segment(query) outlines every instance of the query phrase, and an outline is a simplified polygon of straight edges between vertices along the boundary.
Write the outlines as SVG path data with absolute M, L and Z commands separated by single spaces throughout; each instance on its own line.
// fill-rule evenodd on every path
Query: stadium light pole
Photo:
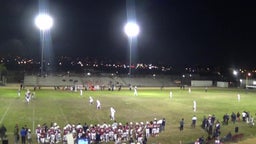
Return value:
M 247 72 L 246 79 L 246 89 L 249 85 L 249 78 L 251 75 L 250 71 L 248 74 Z
M 35 24 L 40 31 L 41 47 L 41 68 L 40 75 L 42 75 L 44 71 L 44 67 L 43 63 L 44 59 L 44 55 L 45 39 L 45 32 L 49 31 L 52 28 L 53 24 L 53 20 L 51 16 L 45 13 L 40 13 L 42 14 L 38 14 L 35 19 Z
M 132 55 L 131 57 L 132 46 L 133 38 L 137 37 L 137 34 L 138 36 L 140 30 L 139 29 L 139 25 L 138 27 L 137 23 L 133 22 L 128 22 L 124 27 L 124 31 L 127 36 L 128 36 L 129 44 L 129 73 L 127 74 L 131 75 L 131 65 Z
M 239 85 L 238 82 L 239 84 L 238 77 L 238 71 L 237 70 L 233 70 L 233 74 L 235 77 L 236 82 L 236 86 L 239 87 Z

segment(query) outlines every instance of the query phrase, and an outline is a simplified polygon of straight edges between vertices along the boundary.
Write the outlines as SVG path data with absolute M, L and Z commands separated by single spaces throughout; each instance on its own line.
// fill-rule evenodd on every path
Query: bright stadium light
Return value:
M 233 70 L 233 75 L 237 76 L 238 74 L 239 73 L 235 70 Z
M 45 13 L 41 14 L 38 14 L 40 15 L 36 16 L 35 20 L 35 24 L 40 31 L 41 43 L 42 47 L 41 45 L 42 52 L 41 50 L 41 73 L 40 73 L 42 76 L 44 69 L 44 64 L 43 66 L 44 57 L 43 59 L 44 54 L 43 52 L 45 44 L 44 45 L 45 41 L 45 32 L 49 30 L 50 30 L 53 25 L 53 20 L 51 16 Z
M 239 80 L 238 76 L 239 74 L 237 70 L 233 70 L 233 74 L 236 80 L 236 86 L 238 87 L 242 84 L 240 83 L 239 85 L 240 80 L 239 82 L 238 78 Z
M 130 54 L 129 63 L 129 75 L 131 75 L 131 61 L 132 57 L 131 56 L 132 42 L 133 38 L 137 37 L 138 33 L 139 35 L 140 30 L 138 25 L 134 22 L 128 22 L 124 27 L 124 31 L 127 36 L 128 36 L 129 40 L 129 48 L 130 52 L 129 56 Z
M 246 76 L 246 87 L 250 86 L 249 85 L 249 78 L 251 75 L 251 73 L 249 71 Z
M 139 33 L 140 32 L 139 27 L 136 23 L 132 22 L 128 22 L 125 26 L 124 28 L 125 32 L 128 37 L 136 37 Z
M 43 31 L 48 30 L 53 26 L 53 21 L 52 17 L 47 14 L 39 14 L 35 19 L 35 23 L 38 28 Z

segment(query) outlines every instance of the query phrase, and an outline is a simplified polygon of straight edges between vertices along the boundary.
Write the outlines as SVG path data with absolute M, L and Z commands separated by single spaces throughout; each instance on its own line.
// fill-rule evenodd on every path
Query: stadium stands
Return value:
M 131 85 L 131 86 L 150 87 L 177 86 L 174 81 L 176 81 L 178 77 L 166 76 L 157 76 L 159 77 L 148 76 L 142 75 L 144 76 L 135 76 L 131 77 L 127 76 L 101 76 L 103 75 L 97 76 L 87 76 L 81 75 L 71 76 L 61 75 L 63 76 L 57 75 L 50 75 L 42 77 L 33 75 L 25 75 L 24 80 L 24 86 L 32 86 L 49 87 L 53 87 L 57 86 L 58 87 L 67 86 L 82 85 L 86 87 L 87 86 L 102 86 L 109 87 L 116 86 L 114 87 L 122 86 L 127 87 Z

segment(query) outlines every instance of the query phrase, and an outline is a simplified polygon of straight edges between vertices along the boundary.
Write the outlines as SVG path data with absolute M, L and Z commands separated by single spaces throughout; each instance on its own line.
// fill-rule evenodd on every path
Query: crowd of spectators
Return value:
M 247 123 L 250 127 L 254 126 L 254 119 L 250 114 L 249 112 L 245 111 L 241 112 L 243 113 L 238 112 L 236 113 L 232 112 L 230 115 L 227 113 L 223 115 L 223 121 L 221 122 L 218 120 L 214 114 L 213 115 L 209 114 L 208 117 L 204 116 L 202 122 L 201 127 L 207 132 L 208 136 L 206 139 L 202 136 L 202 137 L 197 138 L 194 144 L 201 144 L 213 142 L 215 144 L 221 144 L 227 141 L 231 141 L 236 139 L 236 135 L 238 135 L 240 136 L 244 134 L 237 134 L 233 136 L 230 130 L 224 137 L 221 137 L 221 125 L 228 125 L 229 123 L 230 118 L 232 120 L 230 121 L 234 124 L 237 122 L 242 122 L 240 121 Z M 239 129 L 236 125 L 235 129 L 235 133 L 238 133 Z M 240 118 L 242 115 L 242 121 Z
M 87 123 L 81 124 L 82 123 L 74 124 L 67 124 L 62 128 L 56 123 L 51 123 L 50 125 L 44 124 L 38 124 L 35 130 L 36 140 L 38 144 L 45 143 L 49 143 L 53 144 L 56 143 L 60 143 L 67 144 L 71 139 L 76 144 L 78 144 L 78 139 L 87 139 L 89 143 L 95 143 L 95 144 L 103 142 L 107 143 L 111 141 L 116 144 L 129 143 L 135 143 L 146 144 L 149 137 L 155 137 L 159 135 L 159 133 L 165 130 L 165 118 L 157 120 L 155 117 L 154 120 L 150 121 L 142 122 L 127 122 L 123 124 L 120 122 L 114 121 L 110 125 L 105 122 L 102 124 L 93 124 L 87 125 Z M 24 144 L 28 142 L 29 144 L 32 143 L 32 139 L 31 130 L 24 126 L 19 131 L 18 125 L 16 125 L 14 131 L 15 139 L 15 143 L 19 143 L 21 136 L 21 143 Z

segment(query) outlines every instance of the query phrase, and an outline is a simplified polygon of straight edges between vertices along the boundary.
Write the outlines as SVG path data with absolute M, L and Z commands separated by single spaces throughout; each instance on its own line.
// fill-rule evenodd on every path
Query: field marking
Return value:
M 62 108 L 59 106 L 58 105 L 59 111 L 60 109 L 61 115 L 65 118 L 63 119 L 67 122 L 65 123 L 68 123 L 67 117 L 65 115 Z
M 10 108 L 11 104 L 12 103 L 10 103 L 6 110 L 5 111 L 5 112 L 0 121 L 0 123 L 2 123 L 4 119 Z
M 33 110 L 32 114 L 33 112 L 32 116 L 33 114 L 32 119 L 32 129 L 34 132 L 35 128 L 35 109 L 33 104 Z

